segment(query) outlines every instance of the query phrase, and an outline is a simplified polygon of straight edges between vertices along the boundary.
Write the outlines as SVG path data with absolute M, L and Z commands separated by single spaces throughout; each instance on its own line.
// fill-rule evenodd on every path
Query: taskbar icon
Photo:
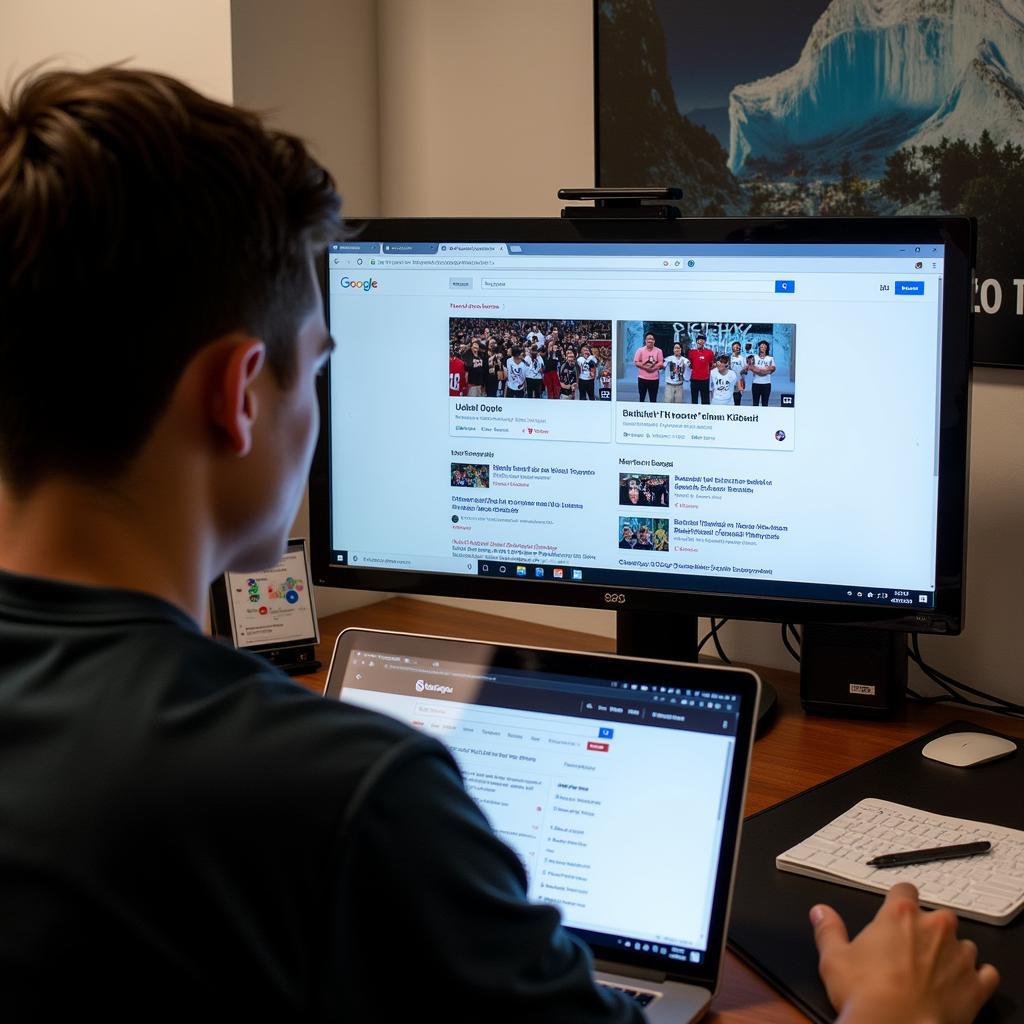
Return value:
M 477 564 L 477 574 L 494 578 L 544 580 L 585 582 L 585 569 L 570 566 L 486 560 L 480 560 Z

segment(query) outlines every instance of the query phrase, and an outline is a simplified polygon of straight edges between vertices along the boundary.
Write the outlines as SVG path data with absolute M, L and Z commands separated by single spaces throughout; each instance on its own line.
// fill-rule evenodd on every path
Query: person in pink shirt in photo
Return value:
M 664 356 L 660 348 L 656 346 L 654 334 L 649 332 L 644 336 L 644 345 L 634 354 L 634 363 L 638 371 L 638 380 L 639 402 L 643 402 L 646 395 L 651 403 L 656 403 L 658 394 L 660 378 L 660 373 L 664 365 Z

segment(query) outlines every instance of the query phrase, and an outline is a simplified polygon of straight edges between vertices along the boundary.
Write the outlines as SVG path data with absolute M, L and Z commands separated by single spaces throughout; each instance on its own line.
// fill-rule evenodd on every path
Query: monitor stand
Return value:
M 616 654 L 692 663 L 698 661 L 698 616 L 673 614 L 658 612 L 616 610 Z M 777 693 L 772 685 L 762 680 L 762 689 L 757 715 L 756 735 L 763 734 L 777 705 Z

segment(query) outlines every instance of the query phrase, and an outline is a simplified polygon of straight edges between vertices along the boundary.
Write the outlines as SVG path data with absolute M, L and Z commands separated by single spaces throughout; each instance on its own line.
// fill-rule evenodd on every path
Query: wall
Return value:
M 593 185 L 592 31 L 590 2 L 583 0 L 380 0 L 381 90 L 382 214 L 386 216 L 512 216 L 557 215 L 561 205 L 555 196 L 558 187 Z
M 0 5 L 0 84 L 6 89 L 15 75 L 39 61 L 52 60 L 55 66 L 82 68 L 119 61 L 172 74 L 216 98 L 230 102 L 232 98 L 230 0 L 87 0 L 4 0 Z
M 353 218 L 379 215 L 380 193 L 377 17 L 375 0 L 294 0 L 286 5 L 278 0 L 231 0 L 234 99 L 237 104 L 267 113 L 269 122 L 307 140 L 316 158 L 332 173 L 342 193 L 346 216 Z

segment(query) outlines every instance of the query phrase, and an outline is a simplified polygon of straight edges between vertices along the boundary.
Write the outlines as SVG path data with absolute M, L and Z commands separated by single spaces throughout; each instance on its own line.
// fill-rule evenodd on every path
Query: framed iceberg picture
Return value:
M 680 187 L 683 216 L 854 216 L 956 213 L 979 219 L 976 295 L 975 364 L 1024 368 L 1024 0 L 791 0 L 781 7 L 745 0 L 708 4 L 695 0 L 595 0 L 597 183 L 602 186 L 666 185 Z

